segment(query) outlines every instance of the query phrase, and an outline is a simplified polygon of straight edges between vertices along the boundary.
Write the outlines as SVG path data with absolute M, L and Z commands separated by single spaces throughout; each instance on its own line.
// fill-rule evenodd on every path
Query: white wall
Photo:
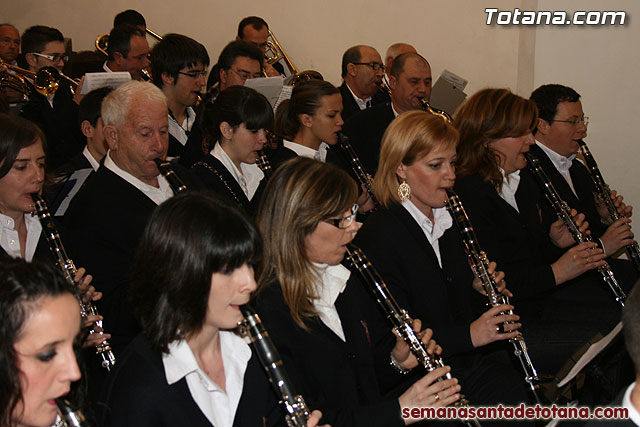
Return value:
M 214 63 L 223 46 L 235 36 L 237 24 L 242 17 L 253 14 L 263 16 L 300 69 L 315 68 L 336 85 L 340 83 L 340 59 L 345 49 L 356 44 L 371 44 L 383 54 L 390 44 L 401 41 L 413 44 L 431 63 L 435 78 L 445 68 L 469 79 L 466 93 L 471 94 L 484 87 L 508 87 L 523 96 L 528 96 L 533 88 L 545 83 L 556 82 L 572 86 L 582 94 L 585 112 L 591 119 L 589 143 L 607 180 L 637 206 L 640 202 L 640 184 L 636 180 L 640 147 L 636 142 L 633 124 L 637 121 L 633 103 L 640 93 L 635 77 L 640 61 L 637 45 L 640 31 L 632 17 L 640 11 L 640 3 L 633 0 L 519 0 L 465 1 L 401 0 L 394 2 L 382 0 L 321 1 L 277 0 L 271 2 L 250 0 L 225 1 L 185 0 L 181 2 L 161 0 L 56 1 L 22 0 L 18 2 L 4 2 L 0 21 L 10 21 L 22 31 L 30 25 L 43 24 L 54 26 L 73 39 L 74 50 L 91 49 L 96 35 L 110 31 L 113 16 L 123 9 L 134 8 L 143 13 L 150 28 L 159 33 L 176 32 L 190 36 L 205 44 Z M 511 11 L 516 7 L 526 10 L 621 10 L 628 12 L 626 26 L 538 27 L 486 25 L 485 6 Z

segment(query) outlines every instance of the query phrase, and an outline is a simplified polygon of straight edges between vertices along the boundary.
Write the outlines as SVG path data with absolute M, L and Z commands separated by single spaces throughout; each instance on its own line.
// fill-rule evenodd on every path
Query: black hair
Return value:
M 576 102 L 580 100 L 580 95 L 573 89 L 569 87 L 557 84 L 548 84 L 546 85 L 542 85 L 532 92 L 530 99 L 538 106 L 538 116 L 549 123 L 552 121 L 557 113 L 557 105 L 562 102 Z
M 300 128 L 301 124 L 299 116 L 303 114 L 313 115 L 321 107 L 323 97 L 341 93 L 338 89 L 329 82 L 322 80 L 309 80 L 302 82 L 294 87 L 292 94 L 290 99 L 282 101 L 278 107 L 276 114 L 275 125 L 275 130 L 277 135 L 289 139 L 293 139 Z
M 274 118 L 273 109 L 266 97 L 255 90 L 244 86 L 231 86 L 220 93 L 213 103 L 209 102 L 198 116 L 200 127 L 206 146 L 212 147 L 220 137 L 220 124 L 225 121 L 234 128 L 244 123 L 247 129 L 253 130 L 262 129 L 272 130 Z
M 62 34 L 57 28 L 38 25 L 37 26 L 33 26 L 25 30 L 21 37 L 21 50 L 22 54 L 31 53 L 35 52 L 39 53 L 43 52 L 47 43 L 54 41 L 64 42 L 64 38 Z
M 142 236 L 134 266 L 133 279 L 130 291 L 132 305 L 145 334 L 156 351 L 166 353 L 171 342 L 188 337 L 201 329 L 206 318 L 212 274 L 218 272 L 229 273 L 245 264 L 255 267 L 261 256 L 261 241 L 258 233 L 249 220 L 237 209 L 211 193 L 185 192 L 162 203 L 153 213 Z
M 30 146 L 39 139 L 42 141 L 43 147 L 46 151 L 46 141 L 43 133 L 37 125 L 30 121 L 14 115 L 6 114 L 0 114 L 0 179 L 8 173 L 13 165 L 21 149 Z
M 74 294 L 67 281 L 56 271 L 48 265 L 36 263 L 29 263 L 21 259 L 13 259 L 8 257 L 0 262 L 0 317 L 2 321 L 0 325 L 0 425 L 7 426 L 13 425 L 11 419 L 13 411 L 22 398 L 22 389 L 20 381 L 20 370 L 18 366 L 18 358 L 14 346 L 20 338 L 25 326 L 26 321 L 41 298 L 49 296 L 53 297 L 67 293 Z
M 128 56 L 130 49 L 130 38 L 135 35 L 145 38 L 146 37 L 146 33 L 135 25 L 124 24 L 123 25 L 117 26 L 112 29 L 109 35 L 107 49 L 108 59 L 113 61 L 115 52 L 119 52 L 126 58 Z
M 250 16 L 242 19 L 239 24 L 237 34 L 238 38 L 243 39 L 243 34 L 244 28 L 250 25 L 257 31 L 261 30 L 263 28 L 268 26 L 267 22 L 262 18 L 255 16 Z
M 361 50 L 359 49 L 363 46 L 357 45 L 359 46 L 354 46 L 350 48 L 345 51 L 342 58 L 341 71 L 341 77 L 345 77 L 347 74 L 347 67 L 349 63 L 356 63 L 360 61 L 362 57 Z
M 101 116 L 101 107 L 103 99 L 114 89 L 110 87 L 103 87 L 93 90 L 84 96 L 79 105 L 78 114 L 78 122 L 80 126 L 84 120 L 88 121 L 95 128 L 97 121 Z
M 117 14 L 114 18 L 113 25 L 115 27 L 126 24 L 136 26 L 141 26 L 146 28 L 146 22 L 144 16 L 136 10 L 129 9 L 121 12 Z
M 263 67 L 264 57 L 262 51 L 253 43 L 240 40 L 236 40 L 229 43 L 221 52 L 217 64 L 220 70 L 227 70 L 231 68 L 237 57 L 247 57 L 253 60 L 259 61 L 261 68 Z
M 179 71 L 183 68 L 191 67 L 199 63 L 208 68 L 209 63 L 209 56 L 205 47 L 195 40 L 186 36 L 178 34 L 167 34 L 154 47 L 151 53 L 151 66 L 153 78 L 153 83 L 161 89 L 163 85 L 162 74 L 165 73 L 177 80 Z

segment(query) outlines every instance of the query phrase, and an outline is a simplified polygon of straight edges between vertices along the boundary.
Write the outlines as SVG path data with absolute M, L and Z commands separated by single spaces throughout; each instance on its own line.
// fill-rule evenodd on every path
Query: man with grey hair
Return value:
M 387 49 L 385 57 L 385 71 L 387 79 L 390 79 L 390 73 L 393 61 L 397 57 L 402 54 L 407 53 L 417 53 L 416 49 L 412 45 L 405 43 L 394 43 Z
M 156 206 L 173 196 L 173 192 L 165 178 L 159 172 L 154 159 L 165 159 L 168 147 L 168 113 L 166 97 L 159 88 L 150 83 L 133 81 L 123 84 L 112 92 L 103 100 L 101 113 L 104 124 L 103 132 L 109 151 L 91 181 L 86 184 L 74 198 L 64 218 L 69 230 L 65 240 L 69 254 L 77 262 L 86 267 L 88 272 L 94 276 L 93 284 L 104 296 L 97 306 L 112 334 L 111 343 L 117 354 L 139 331 L 126 298 L 130 280 L 129 273 L 138 243 L 148 218 Z M 178 174 L 184 178 L 185 171 L 179 170 Z
M 388 101 L 388 96 L 380 91 L 378 86 L 382 81 L 384 73 L 384 65 L 379 53 L 372 46 L 358 45 L 346 50 L 342 58 L 341 71 L 341 75 L 344 81 L 340 88 L 343 104 L 342 118 L 346 122 L 353 115 L 374 105 L 384 103 Z

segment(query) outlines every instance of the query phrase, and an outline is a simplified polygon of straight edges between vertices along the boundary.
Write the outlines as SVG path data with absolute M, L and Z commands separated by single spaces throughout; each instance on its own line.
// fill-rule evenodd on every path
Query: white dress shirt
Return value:
M 209 421 L 216 427 L 232 427 L 234 419 L 242 393 L 244 378 L 248 362 L 251 357 L 251 351 L 248 344 L 241 338 L 231 331 L 220 331 L 219 336 L 226 384 L 225 385 L 226 392 L 209 378 L 202 368 L 198 364 L 194 354 L 185 340 L 175 341 L 169 345 L 169 353 L 162 356 L 164 369 L 168 385 L 173 384 L 185 378 L 192 398 Z
M 555 152 L 540 142 L 536 140 L 536 145 L 542 149 L 547 155 L 550 159 L 558 171 L 565 179 L 573 192 L 577 196 L 570 174 L 569 170 L 572 165 L 573 161 L 576 157 L 575 153 L 569 157 L 564 156 Z
M 6 215 L 0 214 L 0 246 L 6 251 L 8 255 L 14 258 L 21 258 L 21 247 L 18 232 L 15 228 L 15 221 L 10 217 Z M 40 236 L 42 229 L 40 222 L 37 216 L 33 216 L 29 213 L 25 213 L 24 218 L 27 231 L 25 254 L 25 260 L 31 262 L 33 258 Z
M 231 174 L 241 187 L 248 200 L 252 200 L 262 179 L 264 178 L 264 174 L 256 164 L 241 163 L 241 172 L 237 167 L 218 142 L 216 143 L 210 154 L 221 162 L 223 165 Z
M 453 220 L 445 207 L 432 209 L 434 219 L 434 223 L 408 199 L 402 203 L 402 206 L 408 211 L 421 228 L 431 245 L 436 255 L 440 267 L 442 267 L 441 255 L 440 253 L 438 240 L 444 233 L 448 229 L 452 226 Z
M 100 165 L 99 161 L 95 159 L 91 153 L 90 152 L 87 146 L 86 145 L 82 153 L 89 162 L 91 166 L 94 171 L 97 171 Z
M 345 81 L 345 84 L 351 93 L 357 104 L 361 111 L 362 110 L 371 107 L 372 97 L 368 97 L 364 99 L 358 97 L 353 91 L 347 83 Z
M 325 264 L 314 263 L 317 274 L 317 280 L 314 285 L 314 289 L 317 297 L 311 301 L 323 323 L 345 342 L 346 340 L 340 318 L 335 305 L 336 300 L 346 287 L 346 283 L 350 276 L 350 271 L 340 264 L 333 266 Z
M 517 211 L 519 212 L 518 206 L 515 198 L 515 194 L 518 188 L 520 180 L 520 169 L 508 175 L 505 175 L 505 171 L 501 168 L 500 169 L 503 177 L 503 181 L 501 189 L 499 193 L 500 197 L 504 199 L 508 203 Z
M 176 120 L 172 114 L 169 114 L 169 133 L 175 138 L 184 146 L 188 139 L 188 132 L 190 132 L 195 122 L 196 114 L 192 107 L 187 107 L 185 120 L 180 125 Z
M 164 176 L 158 175 L 157 180 L 158 178 L 159 189 L 153 186 L 145 183 L 129 173 L 117 166 L 110 156 L 109 151 L 105 157 L 104 166 L 135 187 L 148 197 L 155 203 L 159 205 L 173 196 L 173 192 Z
M 322 141 L 317 151 L 311 148 L 297 143 L 289 140 L 283 139 L 283 143 L 284 147 L 288 148 L 295 152 L 298 156 L 312 158 L 319 161 L 324 162 L 326 161 L 327 152 L 329 145 Z
M 631 395 L 636 384 L 634 381 L 627 389 L 623 397 L 622 404 L 623 407 L 628 409 L 629 420 L 633 422 L 636 425 L 640 426 L 640 413 L 636 407 L 635 407 L 631 401 Z

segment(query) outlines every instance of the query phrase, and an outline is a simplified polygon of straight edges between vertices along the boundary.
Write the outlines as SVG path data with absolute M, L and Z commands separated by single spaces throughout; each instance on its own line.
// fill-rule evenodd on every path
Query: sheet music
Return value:
M 131 80 L 131 75 L 125 71 L 120 72 L 104 72 L 86 73 L 84 82 L 82 87 L 81 94 L 86 94 L 93 90 L 105 87 L 110 87 L 115 88 L 128 81 Z

